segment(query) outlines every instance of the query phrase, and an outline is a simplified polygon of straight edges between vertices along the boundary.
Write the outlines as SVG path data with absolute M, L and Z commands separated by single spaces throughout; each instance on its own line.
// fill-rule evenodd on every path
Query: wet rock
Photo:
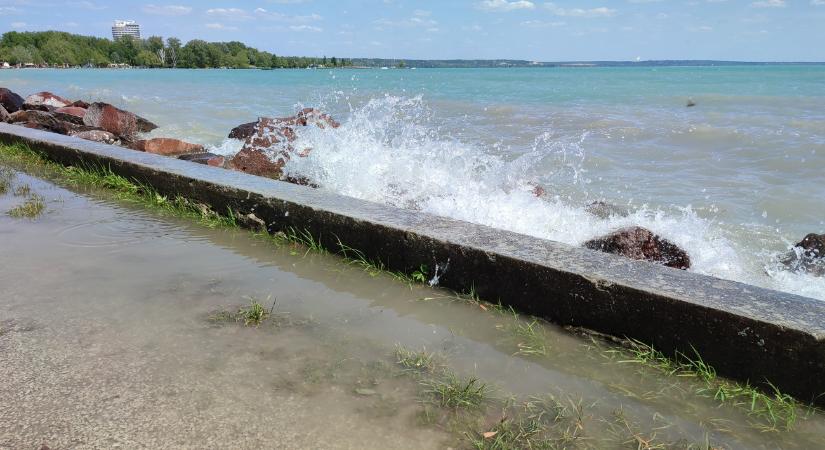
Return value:
M 340 127 L 340 123 L 336 121 L 329 115 L 313 108 L 305 108 L 299 112 L 296 117 L 301 126 L 314 125 L 322 129 L 327 127 L 334 128 Z
M 244 124 L 234 129 L 231 134 L 238 136 L 247 135 L 242 150 L 230 160 L 229 167 L 233 169 L 256 175 L 279 179 L 293 183 L 314 186 L 311 181 L 299 175 L 283 177 L 282 168 L 292 156 L 304 157 L 309 155 L 311 149 L 305 149 L 296 152 L 292 145 L 296 138 L 296 127 L 300 127 L 313 125 L 322 129 L 329 128 L 336 128 L 341 125 L 327 114 L 312 108 L 305 108 L 294 116 L 282 118 L 272 118 L 262 117 L 255 123 L 250 133 L 250 124 Z
M 616 205 L 602 201 L 594 201 L 585 207 L 585 211 L 601 219 L 607 219 L 613 216 L 626 217 L 628 214 L 627 210 Z
M 204 146 L 190 143 L 176 139 L 168 138 L 152 138 L 154 139 L 136 141 L 131 147 L 136 150 L 167 156 L 176 156 L 185 154 L 198 153 L 204 152 Z
M 35 107 L 40 106 L 49 106 L 55 108 L 61 108 L 69 105 L 73 102 L 71 101 L 47 91 L 43 91 L 27 96 L 24 103 Z
M 660 237 L 649 230 L 635 226 L 621 229 L 602 237 L 587 241 L 583 245 L 587 248 L 614 254 L 637 260 L 643 260 L 679 269 L 688 269 L 690 265 L 690 259 L 686 252 L 674 244 Z
M 545 188 L 540 185 L 535 185 L 531 191 L 531 192 L 534 196 L 538 198 L 542 197 L 546 195 L 546 191 Z
M 274 161 L 267 156 L 262 150 L 248 148 L 244 147 L 228 163 L 229 167 L 235 170 L 254 175 L 278 179 L 281 175 L 285 160 L 281 159 Z
M 158 126 L 152 122 L 140 116 L 135 115 L 138 131 L 142 133 L 147 133 L 153 130 L 158 128 Z
M 11 118 L 9 113 L 1 104 L 0 106 L 0 122 L 10 122 Z
M 0 103 L 6 110 L 10 114 L 14 113 L 22 109 L 22 105 L 24 104 L 25 100 L 21 96 L 6 88 L 0 88 Z
M 205 152 L 201 153 L 186 154 L 179 156 L 178 159 L 189 161 L 210 166 L 217 167 L 224 167 L 226 161 L 224 156 L 219 155 L 212 153 Z
M 238 126 L 232 129 L 227 137 L 230 138 L 244 140 L 249 138 L 254 134 L 256 129 L 257 121 L 253 122 L 245 123 Z
M 785 255 L 781 258 L 781 262 L 788 270 L 805 273 L 818 277 L 825 276 L 825 234 L 819 234 L 812 233 L 807 235 L 799 242 Z
M 93 130 L 74 131 L 69 133 L 69 135 L 91 141 L 115 145 L 119 145 L 120 141 L 115 135 L 109 132 L 102 130 L 93 129 Z
M 688 99 L 687 104 L 686 102 L 686 107 L 692 107 L 696 106 L 696 104 L 692 99 Z

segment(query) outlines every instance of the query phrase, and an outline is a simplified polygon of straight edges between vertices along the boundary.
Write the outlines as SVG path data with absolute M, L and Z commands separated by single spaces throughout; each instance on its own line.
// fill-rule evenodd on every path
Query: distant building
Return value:
M 112 27 L 112 34 L 114 41 L 124 36 L 129 36 L 135 39 L 140 39 L 140 27 L 135 21 L 131 21 L 117 20 Z

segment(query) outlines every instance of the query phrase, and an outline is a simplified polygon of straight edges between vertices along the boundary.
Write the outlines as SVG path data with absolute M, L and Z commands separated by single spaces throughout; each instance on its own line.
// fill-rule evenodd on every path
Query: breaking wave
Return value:
M 323 189 L 361 199 L 435 214 L 574 245 L 626 226 L 637 225 L 647 228 L 682 247 L 689 253 L 693 264 L 691 271 L 813 297 L 825 300 L 825 281 L 804 275 L 770 270 L 772 255 L 760 254 L 738 247 L 729 230 L 712 220 L 701 216 L 689 206 L 653 207 L 646 205 L 625 205 L 626 214 L 600 218 L 588 212 L 585 205 L 601 198 L 588 192 L 588 173 L 583 169 L 587 132 L 573 139 L 558 135 L 551 130 L 539 133 L 529 150 L 517 156 L 510 156 L 490 146 L 452 137 L 422 98 L 385 95 L 349 109 L 349 118 L 337 129 L 301 128 L 294 147 L 314 149 L 307 158 L 293 158 L 285 168 L 288 173 L 306 175 Z M 547 192 L 539 198 L 534 192 L 539 185 Z M 549 168 L 539 173 L 535 167 Z

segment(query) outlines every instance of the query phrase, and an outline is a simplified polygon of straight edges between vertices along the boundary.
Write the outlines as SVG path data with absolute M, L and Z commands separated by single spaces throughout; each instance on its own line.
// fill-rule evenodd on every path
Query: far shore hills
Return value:
M 347 68 L 410 68 L 509 68 L 648 67 L 736 66 L 771 65 L 821 65 L 825 62 L 760 62 L 713 60 L 646 60 L 624 61 L 563 61 L 547 62 L 511 59 L 456 59 L 438 60 L 416 59 L 351 58 L 307 56 L 283 56 L 250 47 L 240 42 L 208 42 L 197 39 L 185 43 L 174 37 L 151 36 L 145 39 L 135 39 L 124 35 L 116 40 L 57 31 L 24 32 L 8 31 L 0 35 L 0 68 L 165 68 L 218 69 Z

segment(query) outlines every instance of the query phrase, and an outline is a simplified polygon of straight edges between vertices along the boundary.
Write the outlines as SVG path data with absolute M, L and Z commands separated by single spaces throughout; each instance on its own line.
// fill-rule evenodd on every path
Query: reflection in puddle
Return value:
M 24 174 L 16 174 L 15 183 L 25 183 L 45 199 L 47 212 L 35 220 L 22 221 L 0 214 L 0 360 L 0 448 L 34 448 L 44 442 L 52 448 L 261 447 L 312 448 L 424 448 L 549 445 L 559 448 L 690 448 L 815 448 L 825 437 L 825 419 L 818 414 L 797 418 L 794 431 L 760 432 L 761 420 L 696 392 L 702 385 L 695 380 L 667 376 L 609 353 L 611 346 L 551 326 L 456 298 L 449 292 L 422 286 L 409 287 L 381 274 L 372 276 L 334 257 L 279 248 L 244 231 L 209 229 L 172 218 L 154 215 L 95 193 L 77 194 Z M 0 210 L 8 210 L 17 200 L 10 192 L 0 196 Z

